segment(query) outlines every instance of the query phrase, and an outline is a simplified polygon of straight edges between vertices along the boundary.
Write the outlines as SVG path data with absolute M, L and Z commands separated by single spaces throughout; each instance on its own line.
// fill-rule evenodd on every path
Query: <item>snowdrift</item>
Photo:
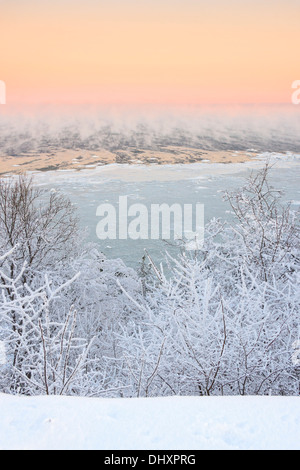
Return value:
M 110 399 L 45 396 L 41 397 L 29 397 L 2 395 L 0 397 L 0 449 L 5 450 L 156 450 L 187 450 L 210 449 L 240 450 L 253 449 L 273 450 L 300 449 L 300 399 L 296 397 L 181 397 L 130 399 Z

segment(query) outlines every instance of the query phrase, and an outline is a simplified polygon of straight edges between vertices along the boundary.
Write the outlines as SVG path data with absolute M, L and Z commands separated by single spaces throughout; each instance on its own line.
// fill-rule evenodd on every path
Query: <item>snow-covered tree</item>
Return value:
M 7 369 L 12 380 L 6 381 L 4 389 L 16 393 L 35 393 L 39 390 L 48 393 L 70 393 L 72 384 L 72 393 L 85 394 L 100 394 L 113 387 L 119 389 L 121 385 L 112 370 L 114 366 L 112 358 L 117 356 L 115 334 L 121 324 L 125 324 L 133 309 L 128 306 L 127 299 L 116 282 L 120 280 L 133 295 L 137 295 L 141 284 L 134 271 L 127 268 L 121 260 L 107 260 L 96 245 L 87 242 L 79 228 L 74 208 L 65 196 L 54 193 L 41 192 L 30 179 L 21 176 L 19 179 L 1 181 L 0 194 L 0 287 L 1 291 L 0 306 L 1 322 L 6 325 L 1 334 L 9 348 Z M 76 388 L 73 379 L 65 386 L 71 370 L 76 370 Z M 75 349 L 82 358 L 77 365 Z M 70 353 L 58 355 L 59 351 L 68 349 Z M 84 345 L 90 345 L 83 357 Z M 45 366 L 47 370 L 46 378 L 44 371 Z M 64 373 L 58 372 L 63 367 Z
M 187 251 L 176 259 L 167 258 L 171 274 L 167 279 L 161 271 L 159 278 L 160 282 L 147 287 L 146 305 L 140 304 L 140 309 L 144 315 L 143 321 L 137 325 L 134 334 L 127 336 L 123 347 L 125 356 L 130 359 L 130 374 L 139 385 L 139 390 L 147 377 L 151 376 L 153 389 L 142 387 L 144 394 L 251 394 L 299 394 L 299 373 L 292 360 L 294 342 L 298 339 L 300 302 L 299 281 L 299 228 L 298 215 L 291 211 L 290 206 L 281 204 L 278 194 L 268 183 L 268 174 L 270 170 L 267 166 L 263 171 L 250 177 L 246 186 L 237 192 L 225 195 L 237 217 L 233 225 L 214 219 L 207 226 L 204 246 L 196 252 Z M 150 375 L 150 371 L 155 371 L 155 379 Z M 162 335 L 152 333 L 160 330 Z
M 183 249 L 176 259 L 167 254 L 168 276 L 156 266 L 147 251 L 139 273 L 126 267 L 122 261 L 107 259 L 95 244 L 86 242 L 78 227 L 72 205 L 63 197 L 36 193 L 32 183 L 25 179 L 5 183 L 0 192 L 0 342 L 5 345 L 6 363 L 0 366 L 0 392 L 33 394 L 71 394 L 93 396 L 126 396 L 199 395 L 299 394 L 300 373 L 298 360 L 295 360 L 295 346 L 299 341 L 300 281 L 299 258 L 299 219 L 288 204 L 283 205 L 277 191 L 270 187 L 268 176 L 270 168 L 266 167 L 262 172 L 251 175 L 244 188 L 225 195 L 236 218 L 233 224 L 213 219 L 206 225 L 204 245 L 195 252 Z

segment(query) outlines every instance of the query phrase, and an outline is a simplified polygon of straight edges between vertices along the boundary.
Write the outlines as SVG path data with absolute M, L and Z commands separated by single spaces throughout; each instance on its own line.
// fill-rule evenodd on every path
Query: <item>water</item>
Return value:
M 117 211 L 120 196 L 128 196 L 128 205 L 139 203 L 146 205 L 150 212 L 150 204 L 193 204 L 200 203 L 204 204 L 205 214 L 205 223 L 214 217 L 228 220 L 232 217 L 228 203 L 223 201 L 223 190 L 233 190 L 244 185 L 246 178 L 252 171 L 256 171 L 264 165 L 261 161 L 255 161 L 244 164 L 207 164 L 177 165 L 159 166 L 155 165 L 148 167 L 141 165 L 111 165 L 93 170 L 87 170 L 79 172 L 71 171 L 50 172 L 36 175 L 37 183 L 49 189 L 63 191 L 77 207 L 82 226 L 88 227 L 90 240 L 96 242 L 104 253 L 111 258 L 121 258 L 129 266 L 136 268 L 140 262 L 146 248 L 155 262 L 159 264 L 164 258 L 166 249 L 172 254 L 176 254 L 179 250 L 162 240 L 98 240 L 96 233 L 97 224 L 100 219 L 96 215 L 97 208 L 100 204 L 107 203 L 113 204 Z M 283 161 L 281 156 L 270 173 L 272 186 L 284 191 L 284 201 L 294 201 L 295 209 L 300 203 L 299 166 L 298 161 Z

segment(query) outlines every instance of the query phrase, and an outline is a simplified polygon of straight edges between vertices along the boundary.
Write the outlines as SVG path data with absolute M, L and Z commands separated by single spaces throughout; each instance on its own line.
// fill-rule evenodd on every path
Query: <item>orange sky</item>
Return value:
M 193 0 L 101 0 L 42 0 L 0 0 L 0 79 L 6 82 L 7 92 L 7 103 L 86 103 L 177 103 L 181 104 L 222 103 L 270 103 L 291 102 L 291 83 L 300 77 L 299 47 L 300 41 L 300 2 L 296 0 L 277 1 Z

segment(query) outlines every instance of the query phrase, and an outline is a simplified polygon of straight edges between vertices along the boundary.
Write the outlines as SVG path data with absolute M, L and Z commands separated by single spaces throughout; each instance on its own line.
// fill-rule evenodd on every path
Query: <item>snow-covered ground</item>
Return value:
M 0 395 L 0 449 L 4 450 L 17 449 L 52 450 L 56 449 L 69 450 L 77 449 L 81 450 L 151 450 L 246 449 L 294 449 L 300 450 L 300 399 L 296 397 L 185 397 L 130 399 L 111 399 L 56 397 L 19 397 Z

